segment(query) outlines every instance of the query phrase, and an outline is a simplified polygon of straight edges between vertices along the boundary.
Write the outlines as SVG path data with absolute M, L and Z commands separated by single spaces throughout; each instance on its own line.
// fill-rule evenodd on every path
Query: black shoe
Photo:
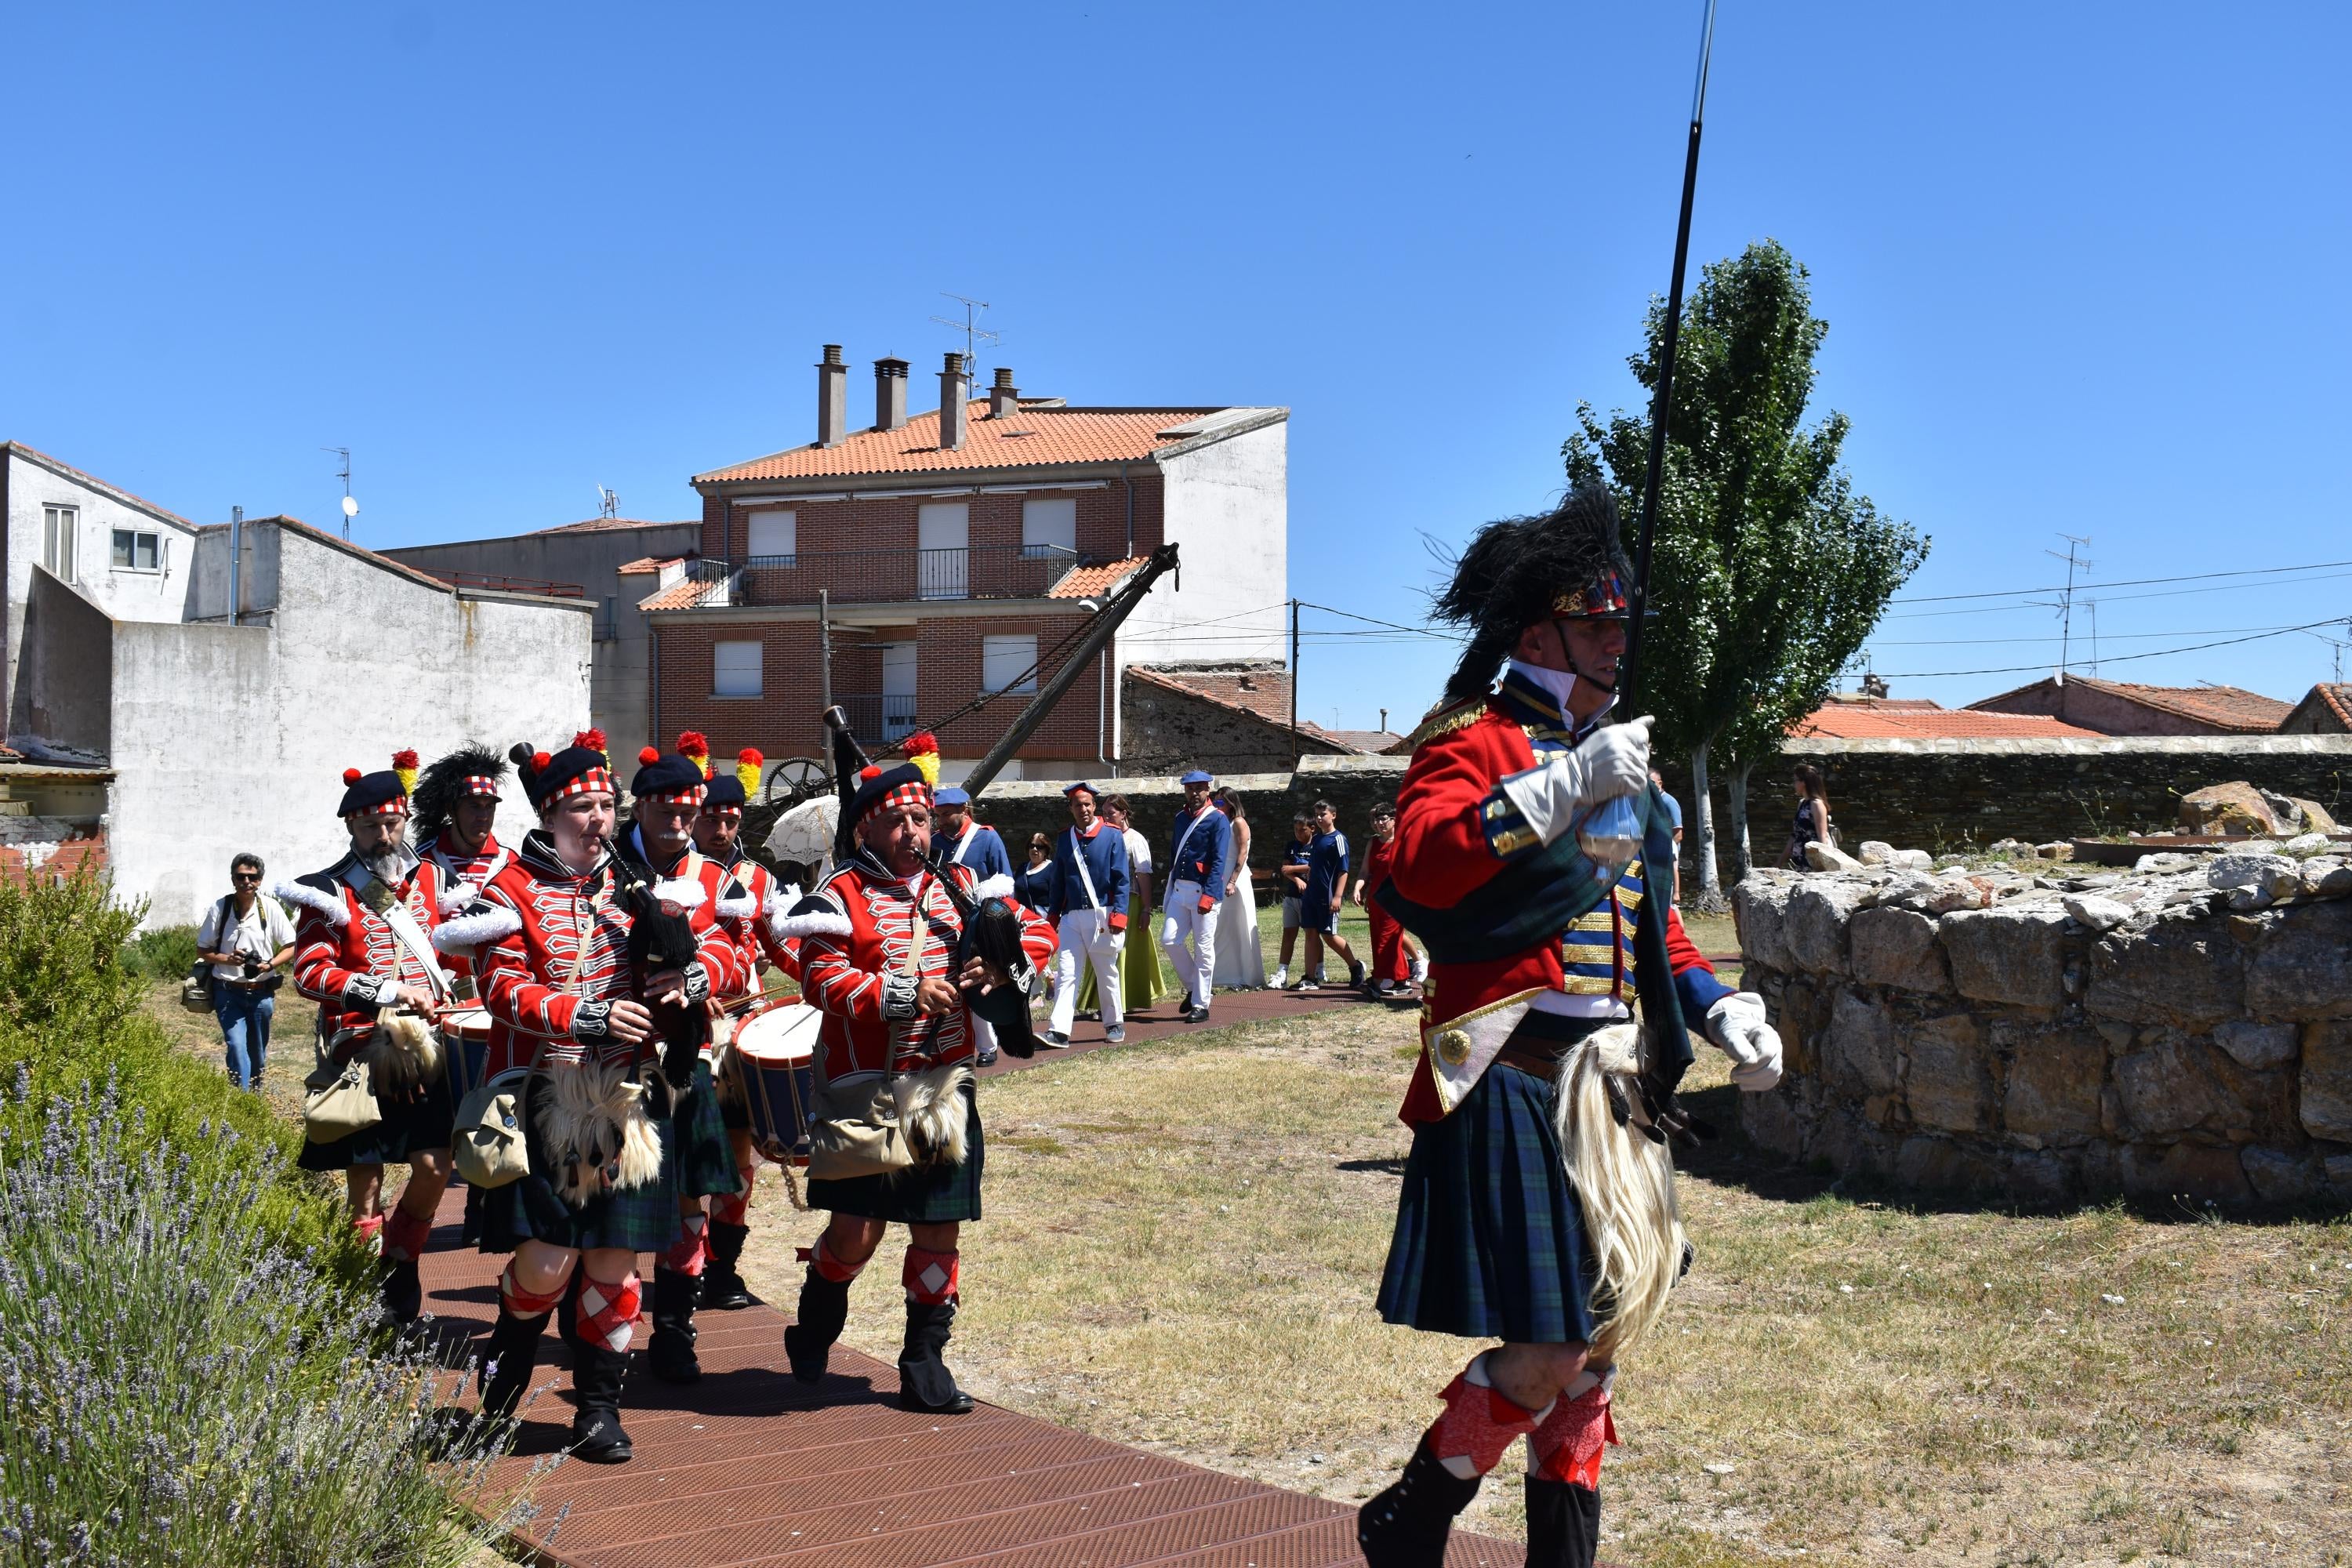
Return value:
M 754 1300 L 737 1267 L 748 1236 L 748 1226 L 710 1220 L 706 1233 L 709 1259 L 700 1280 L 698 1304 L 702 1310 L 734 1310 L 752 1306 Z
M 976 1055 L 976 1065 L 982 1068 L 994 1065 L 1000 1058 L 1001 1052 L 994 1047 Z
M 796 1309 L 796 1321 L 784 1330 L 784 1346 L 793 1376 L 803 1384 L 815 1384 L 824 1377 L 830 1347 L 839 1337 L 846 1320 L 849 1284 L 825 1279 L 812 1265 L 806 1272 Z
M 694 1278 L 674 1269 L 656 1268 L 654 1278 L 652 1315 L 655 1327 L 648 1347 L 650 1367 L 656 1376 L 667 1383 L 685 1384 L 698 1382 L 702 1374 L 695 1352 L 696 1333 L 692 1321 L 698 1283 Z
M 1530 1475 L 1526 1484 L 1528 1537 L 1526 1561 L 1529 1568 L 1595 1568 L 1600 1531 L 1600 1501 L 1596 1490 Z
M 1188 1008 L 1183 1015 L 1183 1021 L 1188 1024 L 1196 1024 L 1206 1023 L 1210 1016 L 1209 1009 L 1205 1006 L 1197 1005 Z
M 467 1193 L 467 1197 L 461 1226 L 461 1246 L 471 1247 L 478 1245 L 482 1236 L 484 1213 L 488 1194 L 487 1189 L 468 1184 Z
M 502 1307 L 483 1354 L 479 1376 L 480 1410 L 485 1418 L 509 1420 L 521 1401 L 536 1365 L 541 1339 L 551 1314 L 543 1312 L 529 1317 L 517 1317 Z
M 415 1323 L 422 1314 L 422 1290 L 418 1264 L 414 1260 L 385 1264 L 380 1289 L 383 1312 L 386 1321 L 403 1327 Z
M 1350 978 L 1349 983 L 1351 986 L 1361 987 L 1365 984 L 1368 971 L 1365 964 L 1360 961 L 1350 961 Z
M 1456 1478 L 1433 1455 L 1425 1434 L 1397 1481 L 1367 1501 L 1358 1512 L 1358 1541 L 1369 1568 L 1442 1568 L 1453 1521 L 1476 1495 L 1481 1480 Z
M 923 1414 L 959 1415 L 972 1411 L 975 1401 L 957 1385 L 942 1357 L 956 1310 L 954 1302 L 933 1304 L 908 1300 L 907 1304 L 906 1342 L 898 1359 L 901 1384 L 899 1402 L 903 1408 Z
M 573 1381 L 577 1405 L 573 1424 L 571 1453 L 582 1461 L 598 1464 L 623 1464 L 633 1458 L 633 1446 L 621 1423 L 619 1410 L 625 1355 L 599 1342 L 575 1338 L 572 1342 L 574 1366 Z

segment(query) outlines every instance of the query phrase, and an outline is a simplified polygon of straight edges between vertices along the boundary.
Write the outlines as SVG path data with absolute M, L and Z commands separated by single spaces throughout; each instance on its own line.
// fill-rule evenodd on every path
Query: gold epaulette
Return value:
M 1453 732 L 1477 721 L 1488 710 L 1489 694 L 1452 704 L 1443 704 L 1430 711 L 1408 738 L 1408 749 L 1415 749 L 1429 740 Z

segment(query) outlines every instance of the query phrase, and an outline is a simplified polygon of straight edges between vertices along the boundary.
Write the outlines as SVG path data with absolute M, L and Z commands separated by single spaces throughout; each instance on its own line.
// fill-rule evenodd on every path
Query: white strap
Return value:
M 434 956 L 428 941 L 400 897 L 395 894 L 392 901 L 380 912 L 406 956 L 418 964 L 426 975 L 428 986 L 437 1003 L 446 999 L 447 992 L 443 971 Z
M 950 858 L 951 862 L 961 863 L 963 856 L 980 830 L 980 826 L 976 821 L 969 822 L 966 828 L 956 843 L 953 852 Z
M 1074 851 L 1074 858 L 1080 879 L 1091 908 L 1101 909 L 1102 905 L 1090 877 L 1085 852 L 1087 840 L 1081 839 L 1074 826 L 1069 831 Z
M 1173 886 L 1177 879 L 1198 881 L 1197 878 L 1184 878 L 1182 873 L 1185 858 L 1184 851 L 1188 847 L 1192 836 L 1204 822 L 1209 813 L 1217 809 L 1214 805 L 1204 805 L 1201 813 L 1195 816 L 1178 842 L 1168 874 L 1170 880 L 1164 900 L 1165 907 L 1172 909 Z M 1217 893 L 1222 897 L 1222 889 Z

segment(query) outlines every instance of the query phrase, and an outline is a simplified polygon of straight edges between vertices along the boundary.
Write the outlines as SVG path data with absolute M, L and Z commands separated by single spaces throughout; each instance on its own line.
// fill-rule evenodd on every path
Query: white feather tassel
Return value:
M 273 897 L 280 902 L 297 904 L 317 912 L 335 925 L 348 924 L 350 911 L 341 895 L 326 893 L 299 881 L 282 881 L 273 885 L 270 890 Z

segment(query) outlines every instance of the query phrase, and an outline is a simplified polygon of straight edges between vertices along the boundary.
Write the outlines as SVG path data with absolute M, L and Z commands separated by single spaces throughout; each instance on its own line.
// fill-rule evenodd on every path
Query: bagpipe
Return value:
M 682 971 L 698 958 L 698 943 L 688 915 L 667 907 L 656 890 L 656 879 L 650 867 L 615 851 L 607 863 L 613 876 L 615 900 L 631 917 L 625 955 L 641 991 L 647 976 L 667 970 Z M 691 1082 L 694 1065 L 711 1037 L 709 1012 L 699 1004 L 688 1001 L 657 1001 L 648 996 L 644 1000 L 662 1040 L 661 1072 L 673 1090 L 682 1090 Z

